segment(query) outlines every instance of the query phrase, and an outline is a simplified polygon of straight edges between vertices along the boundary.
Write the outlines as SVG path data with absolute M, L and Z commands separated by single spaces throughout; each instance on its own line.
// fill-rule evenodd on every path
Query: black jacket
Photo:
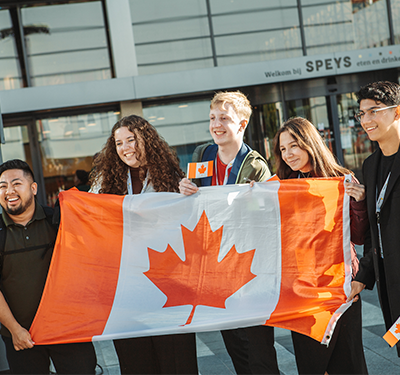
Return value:
M 379 242 L 376 211 L 377 189 L 377 181 L 382 153 L 380 148 L 364 161 L 363 168 L 364 181 L 366 188 L 366 194 L 368 214 L 370 225 L 370 229 L 367 234 L 364 246 L 364 256 L 360 261 L 360 270 L 355 279 L 365 284 L 367 289 L 372 289 L 376 280 L 379 297 L 385 321 L 386 328 L 389 329 L 400 315 L 400 151 L 398 152 L 392 165 L 391 174 L 381 210 L 380 217 L 384 258 L 381 259 L 379 253 Z M 383 262 L 385 273 L 385 277 L 380 270 L 378 262 Z M 400 356 L 400 343 L 397 344 L 398 355 Z

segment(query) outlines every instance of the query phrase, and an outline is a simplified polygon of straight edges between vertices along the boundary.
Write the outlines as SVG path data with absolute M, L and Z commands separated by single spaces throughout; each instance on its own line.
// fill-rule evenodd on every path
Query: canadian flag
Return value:
M 343 178 L 325 179 L 298 179 L 258 183 L 252 188 L 247 185 L 231 185 L 201 188 L 198 193 L 189 197 L 174 193 L 150 193 L 132 196 L 99 195 L 69 190 L 60 194 L 61 223 L 43 296 L 30 331 L 36 344 L 52 344 L 178 333 L 216 330 L 263 324 L 292 329 L 328 344 L 337 320 L 349 305 L 344 302 L 350 290 L 351 264 L 348 196 L 344 193 Z
M 400 317 L 399 317 L 392 326 L 385 334 L 383 337 L 384 340 L 392 347 L 399 341 L 400 337 Z
M 188 163 L 187 173 L 187 177 L 191 179 L 194 178 L 200 178 L 209 177 L 213 175 L 213 161 L 205 161 L 207 162 L 192 163 Z

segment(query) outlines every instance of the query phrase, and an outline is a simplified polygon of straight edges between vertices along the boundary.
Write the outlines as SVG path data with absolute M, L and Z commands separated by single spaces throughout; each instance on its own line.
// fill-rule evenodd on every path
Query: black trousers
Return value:
M 119 361 L 121 374 L 198 374 L 195 334 L 192 333 L 188 334 L 180 334 L 143 337 L 127 339 L 114 340 L 114 345 Z
M 350 307 L 339 320 L 335 329 L 330 343 L 328 347 L 309 337 L 292 331 L 292 339 L 296 358 L 296 362 L 299 374 L 318 374 L 322 375 L 327 371 L 329 375 L 340 374 L 368 374 L 364 353 L 362 339 L 361 298 Z
M 15 350 L 11 338 L 2 336 L 4 342 L 6 347 L 6 352 L 11 374 L 49 374 L 50 358 L 52 359 L 55 368 L 58 374 L 95 374 L 95 369 L 97 360 L 94 348 L 92 343 L 78 343 L 50 345 L 36 345 L 32 348 L 18 351 Z
M 255 326 L 251 327 L 220 331 L 224 340 L 225 346 L 232 360 L 235 370 L 237 374 L 279 374 L 276 352 L 274 345 L 274 331 L 273 327 L 263 326 Z
M 267 326 L 256 326 L 245 328 L 249 343 L 249 358 L 251 373 L 254 374 L 259 374 L 278 375 L 280 374 L 278 366 L 276 351 L 274 345 L 274 328 Z

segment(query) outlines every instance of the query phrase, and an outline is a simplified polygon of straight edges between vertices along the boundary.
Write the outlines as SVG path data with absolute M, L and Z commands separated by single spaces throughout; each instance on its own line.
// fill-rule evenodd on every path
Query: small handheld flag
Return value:
M 188 177 L 189 179 L 194 178 L 200 178 L 209 177 L 213 175 L 213 161 L 207 161 L 209 162 L 192 163 L 188 163 Z
M 399 341 L 400 337 L 400 317 L 399 317 L 389 330 L 386 333 L 383 337 L 384 340 L 388 342 L 388 344 L 392 347 Z

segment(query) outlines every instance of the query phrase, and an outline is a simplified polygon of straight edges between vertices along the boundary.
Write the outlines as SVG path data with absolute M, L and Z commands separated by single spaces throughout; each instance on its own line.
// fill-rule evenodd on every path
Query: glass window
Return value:
M 4 134 L 5 144 L 1 144 L 1 150 L 3 161 L 18 159 L 26 161 L 32 168 L 31 156 L 31 152 L 28 134 L 28 129 L 26 125 L 20 126 L 4 127 Z
M 233 35 L 221 37 L 215 37 L 218 66 L 246 63 L 269 60 L 289 58 L 302 56 L 301 38 L 299 28 L 295 29 L 290 29 L 283 31 L 271 31 L 259 33 L 255 33 L 240 35 Z
M 167 1 L 161 0 L 130 0 L 131 13 L 139 74 L 150 74 L 193 69 L 206 68 L 214 66 L 211 46 L 210 31 L 205 0 L 171 0 Z
M 245 1 L 223 0 L 210 0 L 212 11 L 213 13 L 236 12 L 244 13 L 250 9 L 252 10 L 265 8 L 267 2 L 269 8 L 278 8 L 292 6 L 297 6 L 297 0 L 271 0 L 267 1 L 263 0 L 249 0 Z
M 60 191 L 70 188 L 74 185 L 73 178 L 74 174 L 77 169 L 81 169 L 90 172 L 94 155 L 101 150 L 106 140 L 111 133 L 111 129 L 119 118 L 119 112 L 105 112 L 37 120 L 36 124 L 37 128 L 46 190 L 47 202 L 49 205 L 53 205 Z
M 31 7 L 26 7 L 21 10 L 26 42 L 29 70 L 33 86 L 50 85 L 111 78 L 111 72 L 102 5 L 100 1 L 91 1 L 93 2 Z
M 176 150 L 179 158 L 181 168 L 186 172 L 188 162 L 191 162 L 194 149 L 198 145 L 212 140 L 209 130 L 209 122 L 210 100 L 205 101 L 191 102 L 185 102 L 166 105 L 143 108 L 143 115 L 151 124 L 155 126 L 160 135 L 166 140 L 168 144 Z
M 14 89 L 22 87 L 22 82 L 19 70 L 18 55 L 16 51 L 16 47 L 12 25 L 8 10 L 0 10 L 0 90 L 5 90 Z
M 324 139 L 326 144 L 331 152 L 335 154 L 335 145 L 334 138 L 333 129 L 330 125 L 328 115 L 327 105 L 326 101 L 326 97 L 315 97 L 303 99 L 293 100 L 287 102 L 289 114 L 288 112 L 289 118 L 297 116 L 306 118 L 318 129 L 321 135 Z
M 247 134 L 245 134 L 246 142 L 250 143 L 248 139 L 249 134 L 248 133 L 250 130 L 252 133 L 252 139 L 253 141 L 252 148 L 260 150 L 261 154 L 265 157 L 272 173 L 275 173 L 275 160 L 273 148 L 273 141 L 276 133 L 283 122 L 283 110 L 281 101 L 274 103 L 270 103 L 262 105 L 258 108 L 254 108 L 254 112 L 248 127 Z M 257 127 L 257 118 L 259 118 L 260 125 Z M 259 134 L 257 134 L 257 128 L 259 129 Z
M 307 50 L 308 55 L 339 51 L 370 48 L 379 46 L 388 45 L 390 40 L 387 14 L 386 1 L 382 0 L 353 0 L 337 1 L 325 0 L 316 2 L 311 0 L 304 0 L 302 3 L 302 12 Z
M 340 127 L 341 141 L 344 159 L 344 166 L 352 171 L 356 174 L 357 178 L 362 179 L 362 162 L 371 154 L 374 149 L 372 143 L 363 129 L 360 123 L 355 120 L 354 116 L 357 112 L 359 107 L 355 93 L 349 93 L 337 95 L 337 101 Z
M 180 68 L 187 66 L 187 69 L 193 69 L 190 62 L 198 61 L 203 67 L 211 67 L 212 57 L 211 45 L 209 39 L 195 39 L 193 40 L 184 40 L 147 44 L 137 46 L 136 51 L 138 58 L 138 63 L 139 73 L 144 74 L 142 68 L 144 68 L 152 73 L 159 72 L 161 65 L 177 62 L 181 63 Z M 170 69 L 174 71 L 173 66 L 169 65 Z M 154 70 L 151 71 L 150 67 L 154 66 Z M 166 67 L 163 71 L 167 71 Z
M 167 1 L 163 0 L 129 0 L 131 9 L 132 22 L 135 23 L 155 22 L 167 19 L 185 19 L 192 16 L 206 15 L 207 12 L 205 0 L 171 0 Z
M 302 56 L 302 51 L 298 12 L 296 1 L 275 1 L 271 2 L 259 1 L 244 2 L 240 1 L 211 0 L 212 19 L 218 65 L 226 65 L 295 57 Z
M 399 19 L 400 15 L 400 0 L 391 0 L 392 18 L 394 22 L 393 21 L 394 34 L 395 44 L 400 44 L 400 24 L 396 21 Z

